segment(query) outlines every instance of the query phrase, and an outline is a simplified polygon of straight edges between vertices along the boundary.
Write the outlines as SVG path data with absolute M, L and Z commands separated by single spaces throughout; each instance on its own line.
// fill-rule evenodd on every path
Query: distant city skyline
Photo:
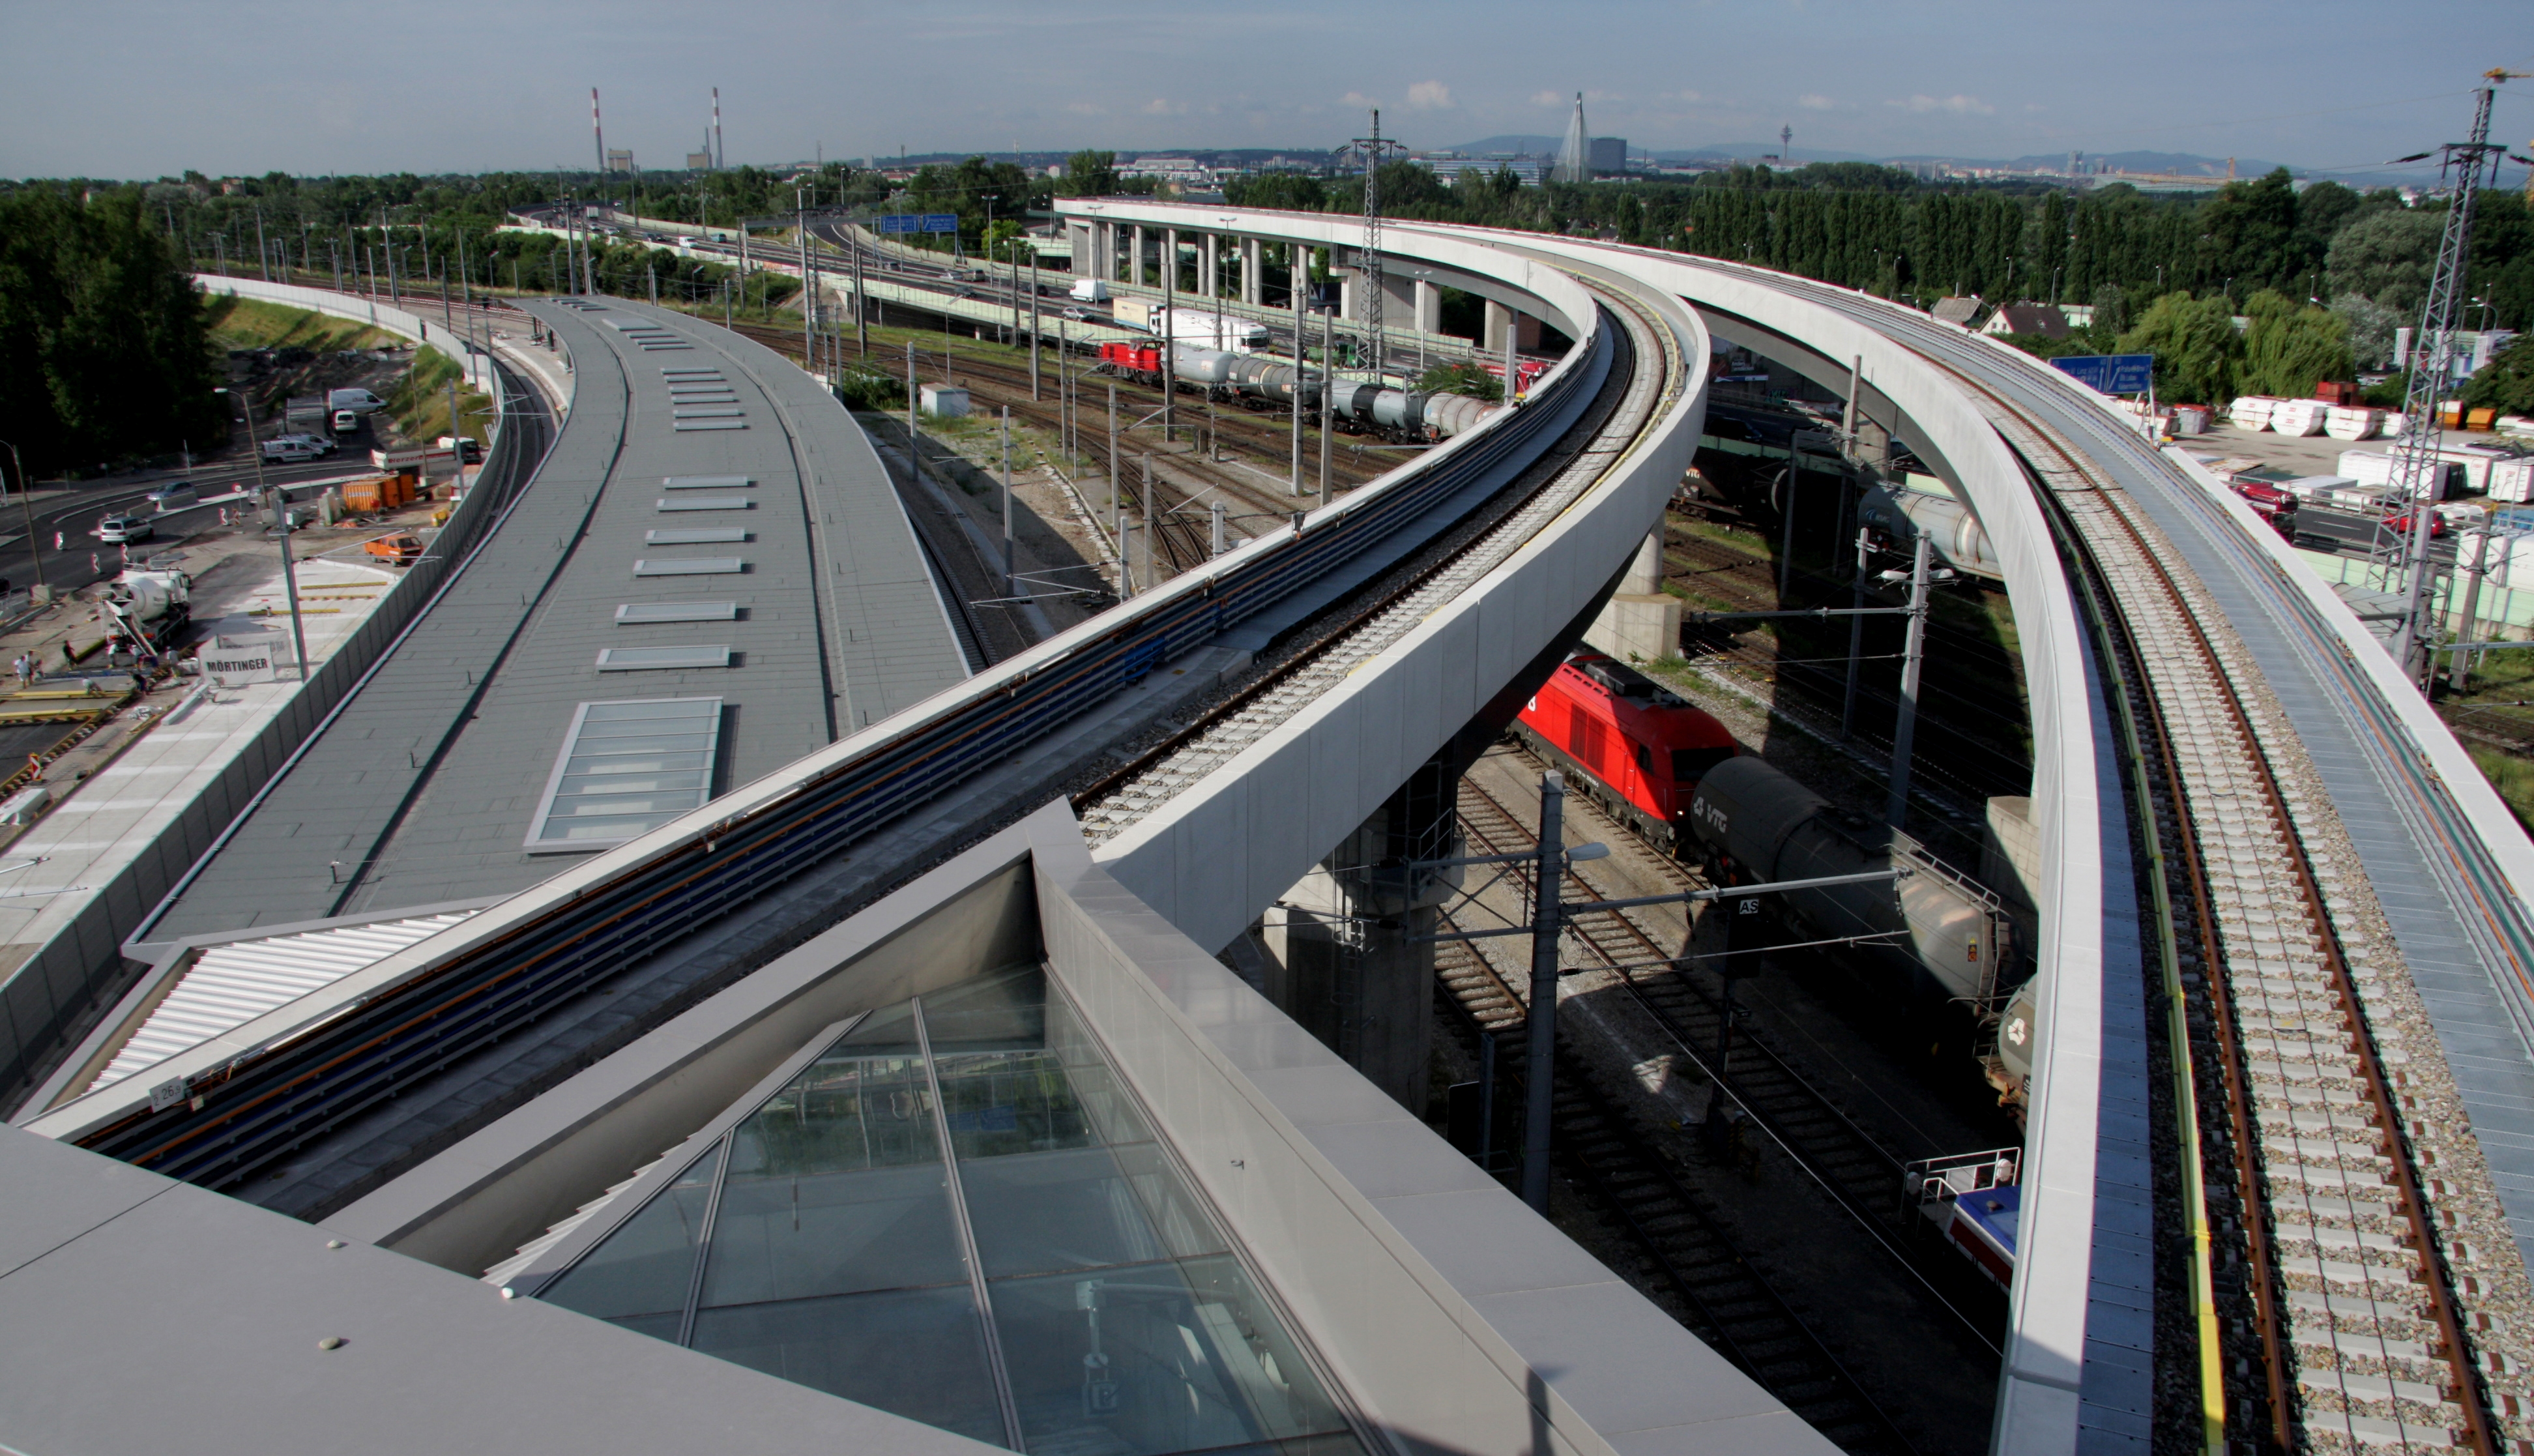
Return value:
M 1555 134 L 1581 89 L 1593 129 L 1643 150 L 1685 151 L 1794 132 L 1797 152 L 1996 158 L 2139 151 L 2270 157 L 2300 168 L 2351 172 L 2462 136 L 2476 75 L 2495 66 L 2534 71 L 2534 30 L 2519 0 L 2444 0 L 2389 9 L 2346 0 L 2242 0 L 2222 8 L 2151 0 L 2112 10 L 1982 0 L 1788 0 L 1753 5 L 1615 0 L 1554 13 L 1493 0 L 1396 5 L 1372 47 L 1361 8 L 1309 0 L 1274 12 L 1116 0 L 1061 8 L 1000 0 L 894 7 L 769 0 L 710 12 L 646 0 L 600 8 L 453 0 L 411 34 L 382 35 L 312 0 L 259 0 L 213 11 L 157 0 L 100 0 L 70 8 L 14 0 L 0 26 L 0 176 L 151 177 L 168 174 L 465 172 L 592 165 L 587 91 L 602 89 L 610 147 L 631 148 L 644 167 L 675 168 L 701 144 L 718 85 L 731 162 L 954 152 L 1334 147 L 1360 131 L 1366 106 L 1382 105 L 1385 133 L 1435 150 L 1492 134 Z M 2534 136 L 2534 81 L 2502 89 L 2495 131 L 2520 152 Z

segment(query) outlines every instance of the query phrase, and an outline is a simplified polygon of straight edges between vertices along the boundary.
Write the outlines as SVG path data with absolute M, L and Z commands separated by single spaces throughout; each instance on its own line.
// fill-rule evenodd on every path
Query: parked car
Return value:
M 325 453 L 313 445 L 297 439 L 284 438 L 264 442 L 261 448 L 264 459 L 271 462 L 295 463 L 321 458 Z
M 299 432 L 276 436 L 275 440 L 294 441 L 316 450 L 322 455 L 332 455 L 340 448 L 339 443 L 330 435 Z
M 96 530 L 99 539 L 107 545 L 123 544 L 154 538 L 154 526 L 147 516 L 117 513 L 101 517 Z
M 191 483 L 178 482 L 157 488 L 149 493 L 147 500 L 160 514 L 189 509 L 199 504 L 199 493 Z
M 349 408 L 334 410 L 331 420 L 331 429 L 338 436 L 356 433 L 361 428 L 362 416 L 360 412 Z

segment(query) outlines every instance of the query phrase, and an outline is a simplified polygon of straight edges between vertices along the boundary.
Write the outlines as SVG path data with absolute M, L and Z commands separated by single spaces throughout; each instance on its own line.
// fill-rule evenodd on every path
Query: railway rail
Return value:
M 1931 1258 L 1898 1200 L 1907 1158 L 1867 1127 L 1820 1086 L 1822 1081 L 1737 1013 L 1738 1035 L 1723 1065 L 1715 1057 L 1725 1009 L 1720 1000 L 1676 967 L 1679 961 L 1630 910 L 1577 912 L 1566 920 L 1570 942 L 1580 946 L 1670 1043 L 1675 1054 L 1709 1083 L 1720 1083 L 1730 1102 L 1931 1302 L 1995 1356 L 2003 1312 L 1962 1275 L 1967 1272 L 1951 1254 Z M 1465 776 L 1458 803 L 1460 825 L 1473 852 L 1486 855 L 1523 854 L 1537 849 L 1537 831 L 1481 782 Z M 1649 855 L 1678 889 L 1706 888 L 1707 881 L 1651 845 Z M 1575 902 L 1603 898 L 1605 891 L 1569 867 L 1559 893 Z
M 1854 1456 L 1915 1451 L 1900 1427 L 1759 1270 L 1632 1124 L 1625 1112 L 1594 1086 L 1589 1070 L 1570 1053 L 1559 1052 L 1553 1067 L 1552 1141 L 1557 1164 L 1568 1180 L 1640 1252 L 1636 1283 L 1651 1292 L 1671 1315 L 1756 1380 L 1827 1438 Z M 1437 944 L 1437 1000 L 1444 1023 L 1475 1062 L 1485 1039 L 1494 1039 L 1496 1073 L 1517 1099 L 1529 1073 L 1525 1033 L 1527 1003 L 1467 942 L 1443 941 Z M 1444 916 L 1441 931 L 1458 928 Z
M 2202 1329 L 2225 1343 L 2249 1379 L 2203 1392 L 2208 1420 L 2260 1431 L 2276 1450 L 2385 1444 L 2499 1452 L 2503 1443 L 2429 1201 L 2395 1064 L 2408 1056 L 2381 1042 L 2368 989 L 2353 970 L 2269 744 L 2284 726 L 2257 704 L 2204 625 L 2224 617 L 2132 498 L 2056 430 L 1974 380 L 1958 376 L 2036 476 L 2083 582 L 2141 734 L 2139 771 L 2171 841 L 2148 857 L 2163 868 L 2178 946 L 2167 979 L 2185 1006 L 2191 1085 L 2206 1149 L 2192 1172 L 2216 1193 L 2193 1212 L 2242 1249 L 2241 1279 L 2199 1270 Z M 2228 1342 L 2218 1313 L 2240 1317 Z M 2224 1379 L 2203 1350 L 2209 1380 Z
M 1440 607 L 1486 576 L 1582 495 L 1632 449 L 1688 382 L 1688 364 L 1672 332 L 1638 304 L 1615 293 L 1596 290 L 1615 351 L 1611 390 L 1598 402 L 1582 447 L 1538 465 L 1499 516 L 1464 532 L 1469 536 L 1311 652 L 1289 660 L 1074 797 L 1086 838 L 1098 845 L 1127 832 L 1186 785 L 1228 763 L 1359 666 L 1413 631 Z
M 1183 420 L 1180 429 L 1203 444 L 1191 453 L 1143 453 L 1163 493 L 1158 510 L 1157 553 L 1174 576 L 1201 565 L 1213 555 L 1206 498 L 1219 495 L 1235 507 L 1234 517 L 1244 535 L 1258 534 L 1316 502 L 1316 496 L 1297 497 L 1275 491 L 1212 455 L 1218 446 L 1252 454 L 1281 469 L 1290 458 L 1290 439 L 1285 427 L 1242 410 L 1218 410 L 1210 430 L 1202 413 Z M 1061 406 L 1053 398 L 1031 399 L 1027 368 L 971 356 L 956 360 L 956 374 L 964 381 L 988 386 L 974 391 L 981 402 L 1009 407 L 1014 417 L 1056 434 L 1064 427 Z M 1138 458 L 1120 446 L 1119 459 L 1106 462 L 1121 483 L 1121 511 L 1144 529 Z M 1360 486 L 1389 464 L 1368 470 L 1355 459 L 1361 452 L 1350 446 L 1332 461 L 1332 498 Z M 796 358 L 803 348 L 798 332 L 743 322 L 733 326 L 738 333 Z M 1158 407 L 1158 391 L 1120 382 L 1120 399 L 1129 422 Z M 1106 457 L 1107 432 L 1095 426 L 1080 431 L 1087 455 L 1096 463 Z M 1306 433 L 1306 459 L 1316 459 L 1312 433 Z M 1106 377 L 1084 372 L 1080 383 L 1106 382 Z M 919 354 L 938 364 L 939 354 L 919 347 Z M 1054 378 L 1042 375 L 1042 390 L 1055 386 Z

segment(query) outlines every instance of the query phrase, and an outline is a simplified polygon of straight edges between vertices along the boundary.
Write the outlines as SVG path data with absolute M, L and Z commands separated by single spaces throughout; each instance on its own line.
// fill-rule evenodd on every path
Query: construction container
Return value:
M 355 513 L 376 513 L 397 509 L 414 499 L 414 476 L 397 471 L 349 482 L 340 488 L 345 510 Z
M 2172 416 L 2172 431 L 2177 436 L 2197 436 L 2204 434 L 2209 420 L 2209 410 L 2197 406 L 2176 406 Z
M 926 384 L 919 387 L 920 408 L 924 413 L 939 418 L 957 418 L 969 416 L 971 410 L 970 394 L 966 389 L 951 386 Z
M 2312 437 L 2323 433 L 2330 406 L 2323 401 L 2310 399 L 2276 401 L 2270 412 L 2268 427 L 2272 432 L 2291 437 Z
M 2268 430 L 2272 409 L 2279 400 L 2266 396 L 2243 396 L 2233 400 L 2228 409 L 2228 420 L 2234 427 L 2249 431 Z
M 2494 407 L 2482 407 L 2466 410 L 2464 428 L 2470 431 L 2490 433 L 2495 427 L 2497 411 Z
M 2323 433 L 2334 439 L 2355 442 L 2373 438 L 2382 424 L 2383 416 L 2381 411 L 2366 407 L 2336 404 L 2327 409 Z
M 2518 456 L 2492 462 L 2489 470 L 2487 491 L 2490 501 L 2510 504 L 2534 503 L 2534 456 Z
M 2314 397 L 2331 404 L 2342 406 L 2355 406 L 2358 402 L 2358 386 L 2353 382 L 2324 381 L 2317 384 Z

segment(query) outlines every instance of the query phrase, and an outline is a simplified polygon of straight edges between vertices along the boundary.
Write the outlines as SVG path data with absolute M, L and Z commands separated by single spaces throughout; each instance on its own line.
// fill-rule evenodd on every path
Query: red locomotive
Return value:
M 1582 786 L 1607 809 L 1659 844 L 1673 846 L 1684 835 L 1695 784 L 1711 767 L 1735 756 L 1740 748 L 1723 724 L 1632 668 L 1599 653 L 1571 653 L 1519 715 L 1514 730 L 1533 750 L 1581 777 Z
M 1099 359 L 1102 363 L 1116 367 L 1120 372 L 1136 376 L 1157 379 L 1161 368 L 1161 351 L 1158 345 L 1133 342 L 1105 342 L 1100 345 Z

